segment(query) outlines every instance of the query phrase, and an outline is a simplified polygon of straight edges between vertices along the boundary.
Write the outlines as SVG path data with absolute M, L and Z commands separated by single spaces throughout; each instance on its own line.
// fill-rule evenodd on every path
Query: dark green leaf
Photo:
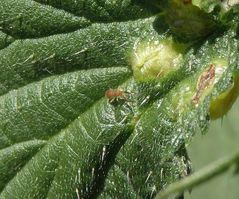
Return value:
M 158 2 L 153 0 L 148 3 L 144 0 L 108 1 L 94 0 L 90 1 L 78 0 L 36 0 L 0 0 L 0 71 L 0 198 L 7 199 L 57 199 L 130 198 L 152 199 L 159 190 L 190 173 L 190 163 L 185 147 L 197 130 L 205 132 L 209 122 L 209 109 L 211 101 L 226 91 L 230 90 L 238 70 L 238 38 L 236 28 L 236 11 L 232 16 L 234 20 L 228 25 L 219 30 L 220 24 L 211 13 L 193 5 L 189 14 L 185 19 L 186 10 L 171 1 Z M 173 27 L 178 16 L 186 20 L 182 28 Z M 169 10 L 175 13 L 174 18 L 169 16 Z M 179 35 L 185 39 L 177 40 Z M 208 28 L 207 34 L 201 34 Z M 199 37 L 200 41 L 192 42 Z

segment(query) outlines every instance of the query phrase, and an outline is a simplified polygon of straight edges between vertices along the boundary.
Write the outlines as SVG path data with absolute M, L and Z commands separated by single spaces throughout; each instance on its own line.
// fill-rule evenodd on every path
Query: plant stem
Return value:
M 170 196 L 174 194 L 178 194 L 181 193 L 186 190 L 189 190 L 199 185 L 204 182 L 205 182 L 218 175 L 226 171 L 234 165 L 239 163 L 239 151 L 227 157 L 223 158 L 200 170 L 192 175 L 181 180 L 170 185 L 163 191 L 158 193 L 155 199 L 166 199 Z

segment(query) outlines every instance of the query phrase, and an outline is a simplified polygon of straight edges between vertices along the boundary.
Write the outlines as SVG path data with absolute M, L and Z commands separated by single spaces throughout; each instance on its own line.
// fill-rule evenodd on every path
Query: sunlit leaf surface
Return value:
M 238 67 L 238 44 L 237 9 L 224 9 L 222 2 L 212 5 L 173 0 L 163 2 L 138 0 L 115 1 L 89 0 L 0 0 L 0 156 L 0 199 L 77 199 L 109 198 L 130 199 L 151 199 L 168 184 L 186 176 L 190 173 L 190 162 L 185 146 L 196 132 L 206 132 L 210 119 L 220 117 L 227 112 L 237 95 L 231 95 L 236 83 Z M 226 101 L 228 105 L 218 112 L 215 107 Z

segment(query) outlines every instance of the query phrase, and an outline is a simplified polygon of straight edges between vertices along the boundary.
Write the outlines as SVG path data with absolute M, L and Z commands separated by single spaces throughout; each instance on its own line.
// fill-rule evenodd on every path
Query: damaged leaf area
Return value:
M 178 70 L 183 59 L 183 55 L 182 54 L 185 48 L 183 44 L 178 44 L 173 42 L 171 37 L 168 39 L 162 39 L 162 41 L 157 40 L 155 41 L 145 43 L 145 42 L 135 45 L 132 57 L 132 70 L 133 68 L 135 78 L 142 81 L 148 81 L 154 79 L 161 79 L 169 74 Z
M 123 198 L 128 199 L 153 199 L 157 193 L 170 184 L 189 175 L 191 171 L 190 159 L 187 154 L 186 147 L 195 133 L 206 132 L 210 120 L 221 117 L 229 110 L 239 93 L 238 62 L 238 21 L 236 9 L 225 9 L 220 1 L 213 1 L 209 4 L 205 4 L 201 1 L 172 0 L 159 2 L 155 0 L 98 1 L 68 0 L 57 1 L 53 0 L 7 0 L 0 3 L 0 188 L 0 199 L 97 199 Z M 224 24 L 230 20 L 229 26 Z

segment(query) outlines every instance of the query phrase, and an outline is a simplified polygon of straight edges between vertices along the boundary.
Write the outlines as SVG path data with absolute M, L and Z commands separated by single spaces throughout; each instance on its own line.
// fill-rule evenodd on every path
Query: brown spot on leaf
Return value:
M 215 76 L 215 65 L 211 64 L 209 68 L 201 74 L 198 80 L 197 85 L 196 92 L 193 97 L 192 99 L 192 103 L 195 105 L 198 104 L 199 101 L 201 96 L 202 96 L 204 90 L 208 88 L 213 83 Z

